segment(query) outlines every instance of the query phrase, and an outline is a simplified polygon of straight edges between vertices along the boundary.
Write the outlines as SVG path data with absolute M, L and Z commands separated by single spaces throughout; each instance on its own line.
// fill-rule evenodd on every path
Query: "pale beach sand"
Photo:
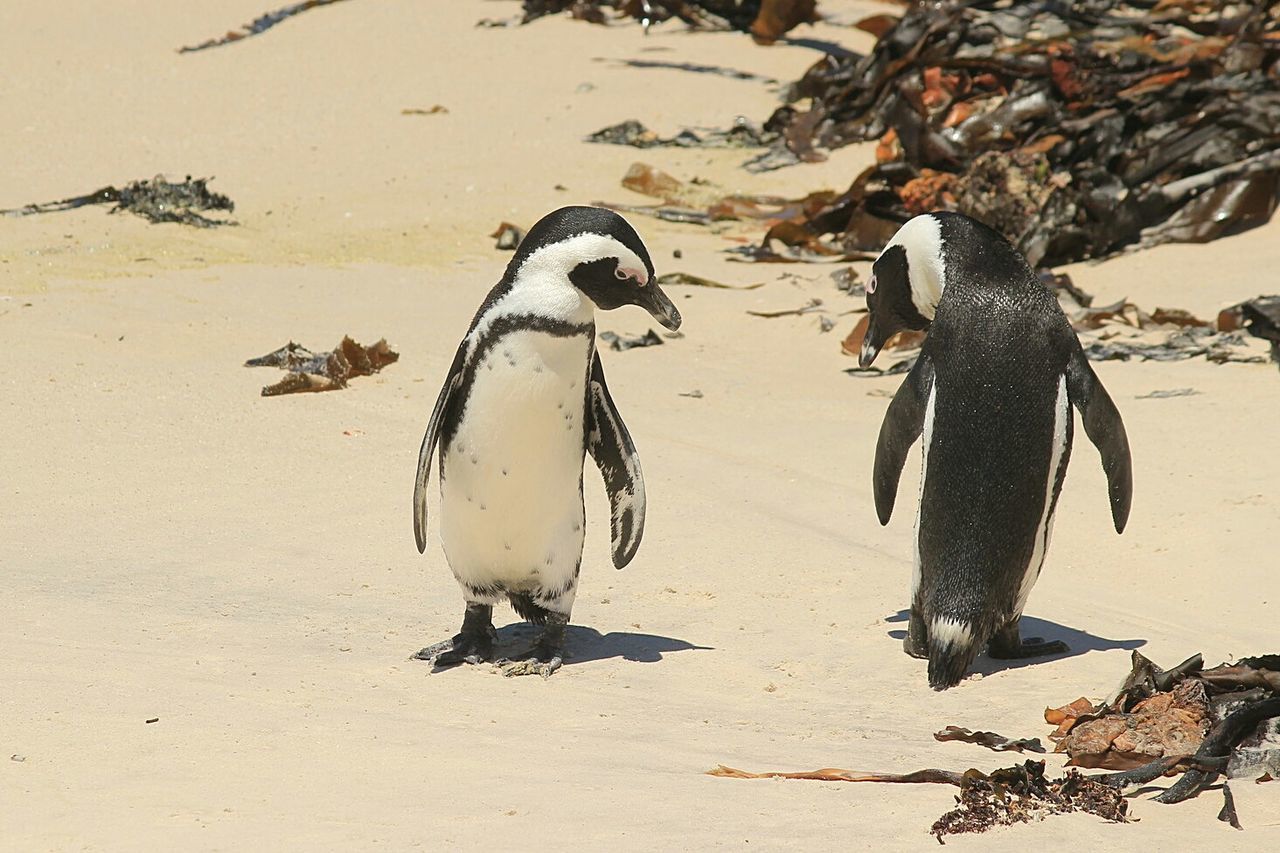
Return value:
M 1126 673 L 1134 647 L 1166 667 L 1200 650 L 1208 663 L 1277 650 L 1280 548 L 1280 377 L 1274 365 L 1108 362 L 1095 367 L 1123 413 L 1133 449 L 1136 494 L 1127 533 L 1113 533 L 1098 455 L 1079 430 L 1047 563 L 1027 609 L 1031 629 L 1072 645 L 1070 656 L 1009 666 L 980 657 L 977 677 L 941 694 L 927 688 L 923 664 L 902 654 L 919 452 L 908 463 L 894 521 L 877 524 L 869 485 L 875 435 L 896 378 L 853 379 L 838 344 L 856 317 L 821 335 L 815 316 L 765 320 L 744 312 L 796 307 L 817 296 L 838 312 L 862 305 L 834 289 L 825 266 L 727 263 L 728 234 L 632 216 L 659 269 L 766 286 L 746 292 L 672 286 L 686 336 L 659 347 L 603 355 L 613 396 L 639 447 L 649 491 L 648 529 L 636 560 L 622 573 L 608 563 L 607 502 L 594 468 L 587 469 L 588 542 L 566 666 L 551 679 L 503 679 L 484 666 L 435 674 L 409 654 L 456 631 L 463 607 L 433 529 L 425 558 L 414 549 L 409 507 L 419 441 L 458 339 L 508 259 L 487 235 L 503 219 L 527 226 L 557 205 L 603 200 L 647 203 L 617 182 L 635 160 L 738 190 L 792 195 L 845 186 L 872 155 L 869 146 L 843 149 L 825 163 L 752 176 L 738 168 L 749 152 L 588 146 L 584 134 L 632 117 L 663 133 L 768 116 L 777 94 L 762 82 L 621 64 L 625 58 L 710 63 L 792 81 L 820 55 L 803 44 L 758 48 L 745 36 L 546 20 L 520 29 L 475 29 L 476 19 L 515 15 L 517 2 L 353 0 L 310 12 L 240 44 L 185 56 L 174 52 L 260 15 L 264 2 L 11 3 L 0 16 L 1 208 L 62 198 L 156 174 L 208 176 L 236 201 L 238 227 L 203 231 L 92 209 L 0 221 L 0 335 L 7 356 L 0 391 L 0 850 L 605 849 L 935 849 L 927 827 L 954 802 L 949 787 L 728 780 L 702 775 L 719 762 L 750 770 L 996 768 L 1016 758 L 931 737 L 947 724 L 1045 739 L 1044 707 L 1107 694 Z M 1174 807 L 1136 798 L 1128 827 L 1077 814 L 948 840 L 949 849 L 1269 849 L 1280 843 L 1280 786 L 1234 784 L 1243 834 L 1217 822 L 1218 791 Z M 1280 290 L 1279 222 L 1205 246 L 1170 246 L 1068 270 L 1096 298 L 1212 313 L 1230 302 Z M 348 333 L 367 344 L 385 335 L 402 360 L 338 393 L 261 398 L 276 373 L 240 365 L 291 340 L 324 350 Z M 657 326 L 638 308 L 599 314 L 598 328 L 636 334 Z M 866 49 L 869 35 L 822 24 L 795 34 Z M 875 4 L 827 2 L 843 21 Z M 1197 396 L 1136 400 L 1153 390 L 1187 387 Z M 440 103 L 447 114 L 401 115 Z

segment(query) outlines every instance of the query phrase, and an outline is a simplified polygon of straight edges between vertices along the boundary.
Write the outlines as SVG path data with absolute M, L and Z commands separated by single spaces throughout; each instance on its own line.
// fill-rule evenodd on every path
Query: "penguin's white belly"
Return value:
M 503 591 L 529 591 L 541 587 L 562 587 L 576 576 L 584 539 L 584 516 L 581 483 L 584 454 L 584 387 L 591 350 L 590 336 L 560 337 L 522 330 L 505 336 L 488 349 L 478 366 L 459 426 L 444 456 L 441 490 L 441 538 L 448 562 L 458 581 L 479 586 L 498 586 Z

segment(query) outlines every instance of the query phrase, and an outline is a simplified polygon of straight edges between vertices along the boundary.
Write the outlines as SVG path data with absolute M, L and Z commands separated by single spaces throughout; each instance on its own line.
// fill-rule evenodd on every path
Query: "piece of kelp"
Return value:
M 986 831 L 992 827 L 1039 820 L 1049 815 L 1084 811 L 1112 822 L 1127 823 L 1127 802 L 1118 789 L 1087 778 L 1070 768 L 1061 779 L 1049 780 L 1044 777 L 1045 761 L 1028 760 L 1022 764 L 985 773 L 974 768 L 961 773 L 937 769 L 928 769 L 905 774 L 855 771 L 833 768 L 798 773 L 778 772 L 752 773 L 720 765 L 706 773 L 713 776 L 742 779 L 776 778 L 842 782 L 915 783 L 951 784 L 961 789 L 956 798 L 957 807 L 941 816 L 929 830 L 941 843 L 945 835 Z
M 525 230 L 504 220 L 489 236 L 496 239 L 495 248 L 501 250 L 516 250 L 523 239 L 525 234 Z
M 631 119 L 603 128 L 588 135 L 583 140 L 593 143 L 622 145 L 640 148 L 663 147 L 696 148 L 763 148 L 780 138 L 777 130 L 771 130 L 768 125 L 761 126 L 739 115 L 728 129 L 722 130 L 695 129 L 687 128 L 672 137 L 664 138 L 637 120 Z
M 181 183 L 168 182 L 162 175 L 149 180 L 133 181 L 121 188 L 108 186 L 91 193 L 48 203 L 29 204 L 21 208 L 0 211 L 0 215 L 22 216 L 70 210 L 91 205 L 112 204 L 109 214 L 126 211 L 142 217 L 153 223 L 173 222 L 198 227 L 207 228 L 234 223 L 228 220 L 209 218 L 196 211 L 234 211 L 234 204 L 227 196 L 209 191 L 207 184 L 212 178 L 193 179 L 189 176 Z
M 683 272 L 673 272 L 658 276 L 656 281 L 661 286 L 694 286 L 715 289 L 744 290 L 753 290 L 764 286 L 764 282 L 757 282 L 749 284 L 730 284 Z
M 547 15 L 567 12 L 573 18 L 599 24 L 608 23 L 607 12 L 638 21 L 647 29 L 655 23 L 677 19 L 696 29 L 733 30 L 749 32 L 758 43 L 769 45 L 800 23 L 811 23 L 816 20 L 815 0 L 524 0 L 522 23 L 527 23 Z
M 996 751 L 1021 751 L 1026 750 L 1037 753 L 1045 753 L 1045 748 L 1037 738 L 1025 739 L 1013 739 L 988 731 L 971 731 L 966 728 L 949 725 L 941 731 L 935 733 L 934 738 L 939 741 L 957 741 L 980 745 Z
M 221 37 L 214 37 L 198 44 L 179 48 L 177 53 L 190 53 L 230 44 L 262 33 L 287 19 L 317 7 L 331 5 L 344 0 L 305 0 L 264 14 L 237 30 L 231 30 Z
M 632 348 L 653 346 L 665 344 L 663 340 L 654 330 L 650 329 L 644 335 L 636 336 L 624 336 L 611 331 L 604 331 L 599 334 L 600 339 L 604 341 L 615 351 L 624 351 Z
M 342 341 L 333 351 L 317 353 L 291 341 L 280 349 L 245 362 L 246 367 L 277 367 L 290 373 L 278 382 L 262 389 L 261 396 L 275 396 L 292 393 L 336 390 L 347 387 L 349 378 L 377 373 L 384 367 L 398 360 L 399 354 L 391 349 L 384 338 L 370 346 L 364 346 L 345 335 Z
M 789 88 L 789 102 L 769 120 L 781 135 L 755 168 L 824 157 L 824 152 L 855 142 L 878 140 L 877 161 L 846 190 L 847 215 L 820 228 L 854 249 L 878 249 L 903 221 L 926 210 L 949 209 L 972 215 L 1004 233 L 1036 265 L 1055 265 L 1170 241 L 1206 241 L 1256 226 L 1273 215 L 1280 184 L 1280 0 L 1250 3 L 1219 0 L 1201 3 L 1140 0 L 1010 4 L 999 0 L 960 3 L 912 3 L 895 23 L 877 20 L 878 42 L 867 56 L 824 57 Z

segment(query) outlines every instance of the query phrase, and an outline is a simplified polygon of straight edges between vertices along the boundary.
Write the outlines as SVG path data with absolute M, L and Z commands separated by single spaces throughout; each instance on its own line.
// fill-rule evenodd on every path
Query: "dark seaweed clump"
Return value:
M 1028 760 L 1023 764 L 997 770 L 988 775 L 972 769 L 963 774 L 956 808 L 942 815 L 929 830 L 942 843 L 944 835 L 987 831 L 992 827 L 1040 820 L 1049 815 L 1081 811 L 1110 821 L 1122 823 L 1127 821 L 1127 802 L 1118 789 L 1084 777 L 1076 769 L 1069 769 L 1063 779 L 1047 780 L 1044 776 L 1045 762 Z
M 231 223 L 227 220 L 209 218 L 197 212 L 218 210 L 232 212 L 235 204 L 226 196 L 209 190 L 207 184 L 211 178 L 194 179 L 189 176 L 181 183 L 168 182 L 162 175 L 149 180 L 134 181 L 121 188 L 108 186 L 91 193 L 48 203 L 30 204 L 18 209 L 0 211 L 0 214 L 22 216 L 70 210 L 91 205 L 112 204 L 109 214 L 126 211 L 145 218 L 153 223 L 173 222 L 203 228 L 208 228 Z
M 877 163 L 815 218 L 814 229 L 839 236 L 848 250 L 878 249 L 903 221 L 920 212 L 948 208 L 973 216 L 1004 232 L 1034 265 L 1049 266 L 1113 254 L 1128 245 L 1207 241 L 1265 223 L 1276 208 L 1280 177 L 1280 2 L 1115 0 L 1011 3 L 979 2 L 913 3 L 898 20 L 882 15 L 861 24 L 880 35 L 868 56 L 824 57 L 790 88 L 790 103 L 771 122 L 785 124 L 781 142 L 759 162 L 762 166 L 824 158 L 824 150 L 878 139 Z

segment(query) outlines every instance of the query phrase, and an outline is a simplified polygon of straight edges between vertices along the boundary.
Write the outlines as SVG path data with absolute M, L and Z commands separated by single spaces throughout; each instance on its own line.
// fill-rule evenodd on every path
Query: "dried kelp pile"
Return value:
M 985 773 L 974 768 L 961 773 L 936 769 L 928 769 L 905 774 L 863 772 L 832 768 L 796 773 L 775 772 L 751 773 L 721 765 L 709 771 L 707 775 L 744 779 L 778 778 L 849 782 L 911 783 L 936 783 L 956 785 L 961 791 L 956 797 L 957 807 L 941 816 L 929 830 L 942 844 L 944 835 L 985 831 L 991 827 L 1040 820 L 1049 815 L 1082 812 L 1095 815 L 1111 822 L 1127 822 L 1127 803 L 1119 790 L 1070 770 L 1061 779 L 1049 780 L 1044 777 L 1045 762 L 1029 760 L 1022 764 Z
M 172 222 L 206 228 L 232 223 L 227 220 L 209 218 L 197 212 L 218 210 L 232 212 L 235 205 L 227 196 L 210 191 L 206 185 L 211 178 L 192 179 L 189 175 L 182 183 L 169 182 L 161 175 L 150 180 L 134 181 L 121 188 L 108 186 L 91 193 L 54 202 L 27 205 L 21 208 L 0 211 L 0 215 L 22 216 L 70 210 L 91 205 L 112 204 L 109 214 L 126 211 L 147 219 L 153 223 Z
M 1206 241 L 1264 223 L 1275 210 L 1280 171 L 1280 0 L 1247 3 L 1228 0 L 1092 0 L 1082 3 L 1032 2 L 914 3 L 900 19 L 870 18 L 865 27 L 882 33 L 868 56 L 823 58 L 792 86 L 791 99 L 768 123 L 781 129 L 781 142 L 758 165 L 823 159 L 821 150 L 878 139 L 877 164 L 857 177 L 849 189 L 804 223 L 814 234 L 833 234 L 845 250 L 878 250 L 901 223 L 914 214 L 937 209 L 960 210 L 1004 232 L 1034 265 L 1053 265 L 1113 254 L 1127 246 Z
M 276 10 L 265 13 L 249 23 L 236 30 L 231 30 L 221 37 L 212 38 L 198 44 L 179 48 L 177 53 L 190 53 L 230 44 L 262 33 L 287 19 L 312 9 L 337 3 L 344 0 L 304 0 Z
M 399 354 L 391 349 L 384 338 L 370 346 L 363 346 L 346 335 L 337 348 L 329 352 L 315 353 L 291 341 L 285 346 L 269 354 L 246 361 L 245 367 L 276 367 L 289 371 L 286 377 L 273 385 L 262 387 L 261 396 L 274 396 L 293 393 L 329 391 L 345 388 L 350 377 L 371 375 L 399 359 Z
M 647 30 L 652 24 L 675 19 L 697 29 L 749 31 L 758 43 L 770 44 L 800 23 L 813 23 L 816 19 L 816 0 L 524 0 L 522 24 L 552 14 L 567 13 L 574 18 L 603 25 L 609 21 L 608 12 L 620 18 L 638 20 Z
M 944 814 L 932 825 L 930 832 L 942 843 L 944 835 L 985 831 L 992 827 L 1041 820 L 1050 815 L 1082 812 L 1095 815 L 1108 821 L 1122 823 L 1127 821 L 1127 803 L 1120 791 L 1069 769 L 1061 779 L 1051 780 L 1044 777 L 1045 762 L 1028 760 L 1022 764 L 996 770 L 989 774 L 971 769 L 962 775 L 956 808 Z
M 1083 697 L 1063 707 L 1046 709 L 1045 720 L 1058 728 L 1049 737 L 1057 742 L 1055 751 L 1068 753 L 1070 765 L 1122 771 L 1093 778 L 1118 788 L 1151 781 L 1163 775 L 1183 773 L 1180 779 L 1155 799 L 1160 803 L 1177 803 L 1197 795 L 1224 773 L 1228 779 L 1247 778 L 1265 781 L 1280 776 L 1280 655 L 1256 656 L 1204 670 L 1202 656 L 1198 654 L 1166 671 L 1135 651 L 1131 671 L 1113 698 L 1096 705 Z M 1223 782 L 1225 805 L 1218 818 L 1239 827 L 1229 787 Z

